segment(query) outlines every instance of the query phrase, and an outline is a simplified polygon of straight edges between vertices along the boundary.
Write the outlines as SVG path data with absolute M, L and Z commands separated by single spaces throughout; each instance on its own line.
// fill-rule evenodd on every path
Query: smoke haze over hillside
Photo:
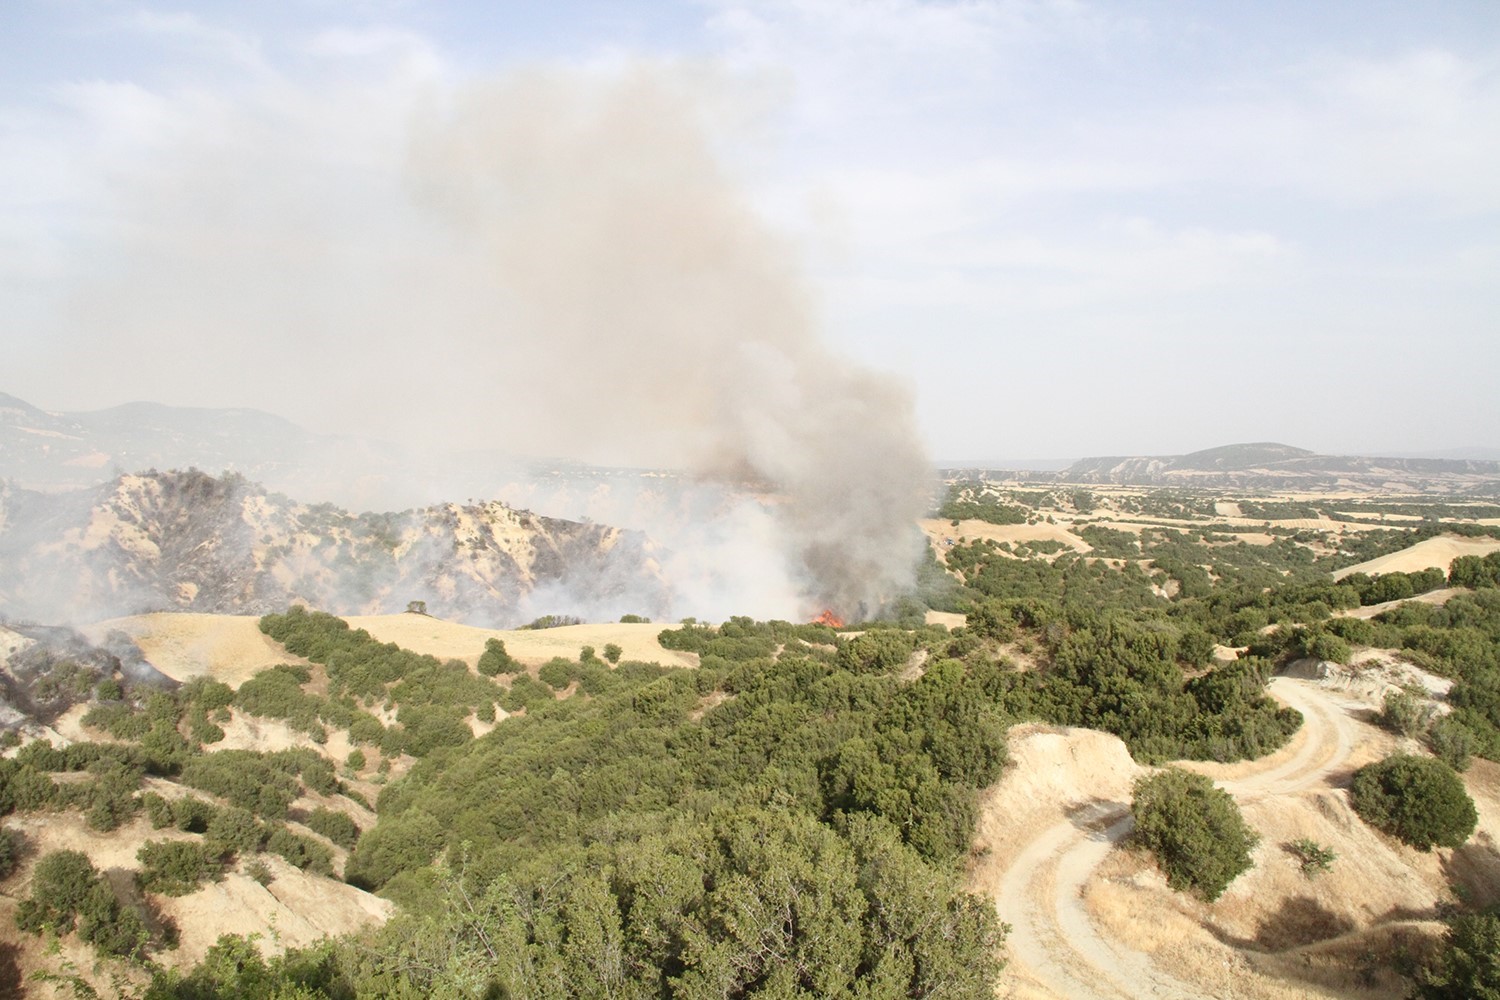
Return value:
M 512 306 L 504 336 L 527 377 L 503 380 L 531 414 L 544 415 L 548 429 L 537 432 L 570 454 L 654 452 L 705 476 L 761 484 L 780 498 L 776 519 L 785 534 L 791 572 L 810 601 L 853 611 L 890 596 L 909 575 L 917 553 L 911 522 L 922 513 L 930 467 L 919 443 L 907 395 L 894 381 L 832 356 L 820 346 L 794 253 L 764 231 L 716 165 L 695 117 L 699 112 L 677 78 L 639 70 L 607 88 L 542 73 L 461 96 L 450 115 L 421 131 L 413 175 L 418 189 L 490 263 Z
M 680 580 L 700 580 L 716 609 L 795 618 L 830 604 L 847 613 L 873 608 L 908 582 L 921 544 L 912 522 L 924 510 L 930 473 L 904 386 L 824 349 L 795 248 L 767 230 L 719 164 L 713 144 L 726 138 L 715 82 L 683 70 L 641 66 L 612 72 L 536 71 L 462 88 L 394 80 L 389 92 L 286 94 L 243 105 L 141 109 L 179 115 L 167 146 L 121 160 L 118 190 L 88 263 L 72 276 L 66 330 L 75 350 L 119 359 L 116 376 L 168 399 L 170 386 L 222 387 L 231 398 L 295 416 L 334 417 L 336 430 L 360 429 L 438 448 L 489 447 L 608 463 L 675 468 L 769 498 L 724 501 L 713 525 L 660 518 L 643 526 L 682 564 Z M 684 591 L 682 614 L 704 610 Z

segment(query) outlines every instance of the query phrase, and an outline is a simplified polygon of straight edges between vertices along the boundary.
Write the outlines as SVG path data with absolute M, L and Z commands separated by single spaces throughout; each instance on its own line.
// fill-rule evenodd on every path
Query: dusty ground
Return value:
M 1494 848 L 1500 821 L 1500 767 L 1478 760 L 1465 778 L 1482 816 L 1479 831 L 1460 851 L 1417 852 L 1370 829 L 1351 811 L 1346 788 L 1352 770 L 1396 748 L 1397 740 L 1368 722 L 1383 686 L 1367 675 L 1359 684 L 1338 673 L 1322 681 L 1279 677 L 1270 685 L 1273 696 L 1303 712 L 1306 723 L 1286 748 L 1263 760 L 1229 765 L 1187 763 L 1231 792 L 1260 838 L 1252 867 L 1213 905 L 1171 891 L 1149 858 L 1119 846 L 1130 831 L 1130 783 L 1141 773 L 1118 740 L 1096 732 L 1028 726 L 1011 731 L 1012 767 L 985 800 L 971 887 L 994 898 L 1000 918 L 1011 925 L 1001 996 L 1035 1000 L 1115 1000 L 1145 996 L 1176 998 L 1399 998 L 1408 987 L 1388 962 L 1398 949 L 1419 951 L 1439 933 L 1438 914 L 1453 901 L 1452 884 L 1480 902 L 1493 897 L 1500 882 L 1500 856 Z M 1302 836 L 1332 848 L 1338 856 L 1330 873 L 1308 880 L 1285 845 Z
M 613 643 L 621 646 L 623 659 L 655 662 L 671 666 L 697 666 L 697 656 L 664 649 L 656 639 L 661 630 L 676 626 L 653 623 L 630 624 L 620 623 L 588 624 L 533 630 L 489 630 L 445 621 L 424 615 L 396 614 L 381 616 L 357 616 L 345 618 L 352 627 L 365 629 L 376 639 L 443 659 L 456 658 L 475 665 L 487 641 L 491 637 L 500 639 L 511 656 L 528 665 L 538 665 L 558 656 L 576 659 L 583 646 L 588 645 L 601 653 L 606 644 Z

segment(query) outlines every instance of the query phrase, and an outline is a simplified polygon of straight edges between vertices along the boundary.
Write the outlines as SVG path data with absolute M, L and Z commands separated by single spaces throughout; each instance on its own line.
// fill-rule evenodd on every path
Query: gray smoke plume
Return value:
M 922 542 L 913 522 L 924 512 L 932 473 L 914 426 L 910 399 L 899 382 L 833 355 L 821 345 L 795 253 L 767 231 L 717 164 L 690 88 L 673 74 L 641 69 L 611 86 L 543 72 L 465 93 L 421 125 L 411 164 L 412 188 L 492 274 L 510 369 L 496 375 L 507 409 L 521 406 L 544 417 L 546 437 L 558 451 L 677 463 L 704 478 L 756 488 L 770 507 L 790 589 L 775 613 L 803 616 L 828 606 L 845 617 L 871 612 L 910 583 Z
M 266 409 L 320 431 L 397 440 L 419 463 L 381 452 L 360 475 L 319 459 L 314 479 L 277 476 L 302 501 L 301 482 L 340 479 L 375 510 L 475 496 L 641 530 L 653 539 L 676 615 L 799 617 L 830 607 L 848 618 L 873 609 L 908 583 L 922 543 L 913 523 L 926 506 L 928 471 L 903 385 L 822 347 L 797 253 L 768 229 L 722 164 L 747 162 L 734 149 L 737 100 L 721 81 L 680 68 L 650 67 L 613 72 L 532 72 L 489 85 L 454 88 L 441 78 L 397 74 L 383 87 L 267 87 L 224 102 L 160 99 L 167 128 L 109 169 L 91 244 L 68 259 L 67 288 L 47 336 L 63 347 L 53 381 L 83 399 L 67 405 L 82 411 L 130 399 Z M 552 507 L 544 489 L 503 490 L 523 474 L 485 457 L 454 475 L 438 454 L 455 451 L 684 471 L 693 490 L 631 498 L 626 482 L 581 506 Z M 537 613 L 570 612 L 565 594 L 539 596 L 560 602 Z M 298 449 L 286 438 L 275 446 L 294 465 Z M 421 488 L 391 490 L 401 473 Z

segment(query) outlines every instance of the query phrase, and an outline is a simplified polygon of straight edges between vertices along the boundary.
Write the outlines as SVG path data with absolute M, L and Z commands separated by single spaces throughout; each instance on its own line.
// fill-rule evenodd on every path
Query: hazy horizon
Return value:
M 144 397 L 176 406 L 253 406 L 329 432 L 657 465 L 678 458 L 691 409 L 669 426 L 643 414 L 718 366 L 747 364 L 705 348 L 728 336 L 778 339 L 788 309 L 807 325 L 802 397 L 840 370 L 866 371 L 909 400 L 915 432 L 929 454 L 1066 456 L 1185 453 L 1232 442 L 1278 441 L 1328 454 L 1407 454 L 1500 444 L 1500 282 L 1500 72 L 1500 8 L 1484 3 L 1182 6 L 1158 3 L 709 0 L 503 7 L 475 4 L 195 4 L 192 13 L 146 3 L 16 1 L 1 14 L 0 304 L 10 320 L 1 342 L 12 391 L 54 410 L 98 409 Z M 715 218 L 751 235 L 733 246 L 617 196 L 643 178 L 659 184 L 674 212 L 712 184 Z M 677 280 L 709 262 L 740 282 L 738 292 Z M 606 233 L 617 208 L 638 214 L 595 246 L 580 221 Z M 626 97 L 645 80 L 656 96 L 645 104 Z M 580 144 L 590 114 L 609 124 Z
M 1405 451 L 1386 449 L 1339 453 L 1310 448 L 1296 441 L 1257 442 L 1245 441 L 1227 441 L 1182 452 L 1170 452 L 1159 449 L 1110 454 L 1100 451 L 1071 455 L 1014 457 L 998 456 L 955 456 L 938 452 L 930 458 L 935 469 L 984 469 L 1030 471 L 1059 471 L 1076 462 L 1106 457 L 1169 457 L 1236 445 L 1274 443 L 1332 456 L 1342 455 L 1377 458 L 1411 458 L 1500 461 L 1500 449 L 1479 444 L 1449 446 L 1425 451 Z M 433 448 L 433 452 L 457 456 L 494 454 L 515 462 L 529 464 L 539 463 L 578 464 L 604 471 L 676 472 L 683 470 L 664 466 L 612 465 L 582 462 L 563 456 L 520 456 L 497 448 L 443 450 Z M 118 404 L 81 410 L 65 410 L 40 404 L 35 400 L 0 386 L 0 396 L 8 395 L 45 412 L 68 415 L 94 413 L 131 405 L 165 406 L 180 409 L 219 409 L 212 407 L 179 407 L 158 400 L 132 399 Z M 302 424 L 264 407 L 235 407 L 250 410 L 290 423 L 313 436 L 357 438 L 376 445 L 398 446 L 393 441 L 354 434 L 337 434 L 326 429 Z

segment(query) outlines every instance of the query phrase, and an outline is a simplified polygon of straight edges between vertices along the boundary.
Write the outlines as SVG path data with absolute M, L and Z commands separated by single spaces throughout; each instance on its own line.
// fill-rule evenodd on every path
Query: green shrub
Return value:
M 521 674 L 512 681 L 509 690 L 500 698 L 500 705 L 508 712 L 516 712 L 524 709 L 537 707 L 555 700 L 555 695 L 551 688 L 525 674 Z
M 142 864 L 137 878 L 142 889 L 174 896 L 186 895 L 194 891 L 205 882 L 222 878 L 222 861 L 205 844 L 195 841 L 148 841 L 138 850 L 137 857 Z
M 1232 880 L 1251 867 L 1250 850 L 1259 839 L 1245 823 L 1231 795 L 1214 786 L 1209 778 L 1172 767 L 1136 781 L 1132 809 L 1135 819 L 1135 840 L 1155 854 L 1172 887 L 1180 891 L 1192 890 L 1209 902 L 1219 897 Z
M 1460 847 L 1477 827 L 1477 812 L 1458 775 L 1446 764 L 1434 758 L 1396 754 L 1356 770 L 1352 785 L 1352 802 L 1355 809 L 1367 823 L 1422 851 L 1429 851 L 1435 846 Z
M 518 672 L 520 668 L 514 659 L 510 657 L 503 642 L 495 638 L 491 638 L 486 641 L 484 650 L 478 661 L 477 668 L 480 673 L 488 677 L 493 677 L 499 674 L 509 674 Z
M 105 878 L 97 872 L 86 855 L 77 851 L 57 851 L 42 857 L 33 872 L 31 896 L 17 905 L 15 919 L 19 930 L 39 934 L 47 928 L 64 935 L 77 927 L 80 938 L 104 953 L 126 957 L 140 957 L 149 941 L 149 934 L 139 916 L 132 910 L 122 908 Z
M 1412 1000 L 1491 1000 L 1500 996 L 1500 915 L 1487 914 L 1459 915 L 1452 920 L 1444 937 L 1441 949 L 1428 967 L 1418 972 Z
M 179 798 L 170 805 L 174 824 L 181 831 L 194 833 L 205 833 L 219 812 L 218 807 L 203 799 L 190 795 Z
M 560 691 L 566 688 L 579 671 L 578 664 L 564 658 L 556 657 L 544 664 L 538 671 L 538 680 L 555 690 Z M 582 662 L 590 662 L 592 658 L 587 658 Z
M 205 831 L 205 842 L 214 852 L 222 855 L 233 854 L 251 854 L 259 851 L 264 843 L 266 832 L 264 827 L 249 810 L 233 806 L 218 810 Z
M 266 850 L 279 855 L 294 866 L 316 874 L 332 874 L 332 853 L 326 846 L 294 833 L 282 827 L 271 832 L 266 842 Z
M 1381 726 L 1399 735 L 1414 738 L 1426 731 L 1433 717 L 1434 709 L 1430 703 L 1406 691 L 1393 691 L 1385 693 L 1384 706 L 1377 720 Z
M 0 828 L 0 880 L 7 878 L 15 869 L 25 849 L 25 837 L 18 831 L 11 828 Z
M 172 803 L 156 792 L 145 792 L 140 797 L 141 803 L 154 829 L 162 829 L 175 824 L 175 815 Z
M 346 814 L 319 806 L 305 821 L 304 825 L 341 847 L 348 849 L 353 847 L 360 834 L 360 827 Z
M 1331 632 L 1319 630 L 1310 630 L 1301 636 L 1300 649 L 1303 657 L 1340 664 L 1347 664 L 1352 656 L 1352 649 L 1349 643 Z
M 1451 713 L 1440 717 L 1433 722 L 1427 733 L 1428 743 L 1436 756 L 1456 771 L 1463 772 L 1469 767 L 1471 756 L 1479 752 L 1480 743 L 1478 737 L 1470 727 Z
M 1308 838 L 1300 838 L 1287 845 L 1287 849 L 1299 859 L 1301 872 L 1310 879 L 1331 870 L 1332 864 L 1338 857 L 1331 849 Z

